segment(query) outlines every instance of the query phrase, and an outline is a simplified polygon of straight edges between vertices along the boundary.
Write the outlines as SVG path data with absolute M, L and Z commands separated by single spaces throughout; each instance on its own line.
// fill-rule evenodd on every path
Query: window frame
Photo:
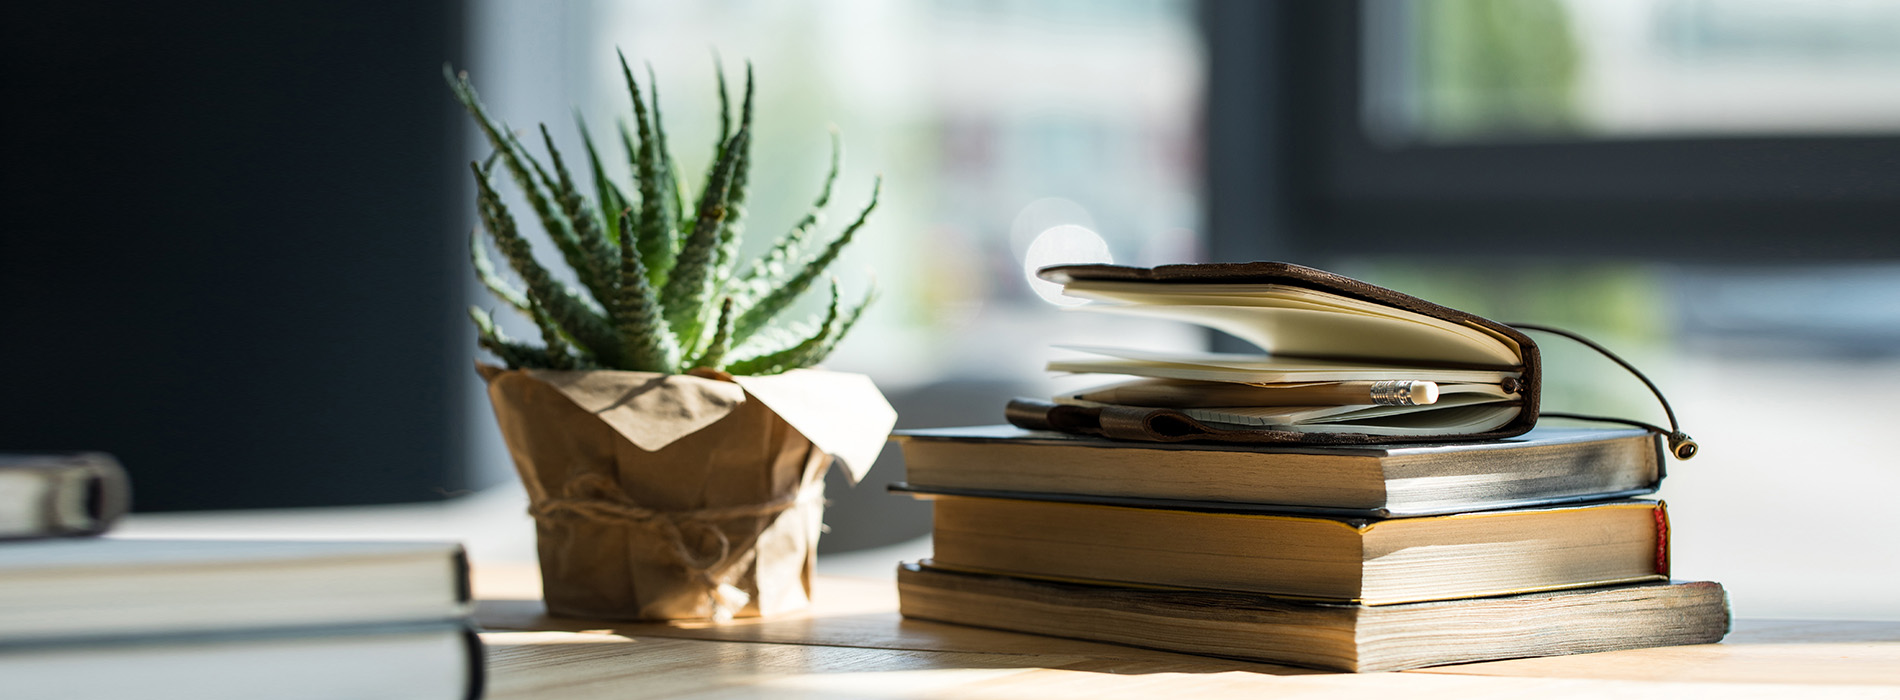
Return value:
M 1798 136 L 1388 144 L 1375 142 L 1364 129 L 1364 1 L 1306 0 L 1254 3 L 1243 0 L 1203 0 L 1202 17 L 1211 63 L 1207 134 L 1210 249 L 1216 259 L 1320 259 L 1371 254 L 1430 256 L 1639 258 L 1691 262 L 1811 262 L 1900 258 L 1900 136 Z

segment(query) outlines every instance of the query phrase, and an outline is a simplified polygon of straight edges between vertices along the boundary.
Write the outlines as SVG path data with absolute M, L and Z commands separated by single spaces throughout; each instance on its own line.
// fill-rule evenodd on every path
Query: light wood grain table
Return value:
M 820 578 L 813 610 L 801 615 L 716 625 L 636 624 L 564 619 L 545 616 L 532 566 L 480 566 L 476 572 L 477 618 L 486 630 L 490 698 L 846 698 L 976 698 L 1000 700 L 1053 700 L 1059 698 L 1322 698 L 1366 696 L 1420 700 L 1435 698 L 1781 698 L 1900 697 L 1900 622 L 1812 622 L 1739 620 L 1729 638 L 1719 644 L 1457 665 L 1397 673 L 1343 674 L 901 619 L 896 612 L 895 584 L 887 580 Z

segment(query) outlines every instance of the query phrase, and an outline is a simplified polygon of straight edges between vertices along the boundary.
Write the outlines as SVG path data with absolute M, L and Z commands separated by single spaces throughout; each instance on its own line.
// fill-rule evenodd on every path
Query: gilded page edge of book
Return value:
M 1110 589 L 1165 592 L 1229 594 L 1249 596 L 1292 604 L 1371 608 L 1442 603 L 1457 601 L 1552 593 L 1609 587 L 1670 582 L 1669 576 L 1662 574 L 1598 579 L 1589 581 L 1526 587 L 1490 589 L 1448 597 L 1437 596 L 1402 598 L 1342 598 L 1259 591 L 1172 585 L 1014 571 L 940 562 L 927 558 L 916 563 L 921 567 L 945 572 Z
M 1505 510 L 1522 510 L 1590 505 L 1602 502 L 1623 501 L 1654 494 L 1660 486 L 1654 483 L 1639 488 L 1592 494 L 1449 505 L 1436 508 L 1416 509 L 1372 508 L 1366 509 L 1225 501 L 1191 500 L 1075 493 L 1015 491 L 945 487 L 907 482 L 897 482 L 886 486 L 887 491 L 923 500 L 938 496 L 951 496 L 1038 501 L 1196 512 L 1225 512 L 1243 514 L 1306 516 L 1348 520 L 1408 519 Z
M 1637 498 L 1591 498 L 1575 502 L 1542 503 L 1520 508 L 1479 510 L 1457 510 L 1416 517 L 1365 518 L 1342 514 L 1298 511 L 1284 508 L 1271 509 L 1225 509 L 1139 505 L 1109 502 L 1106 498 L 1078 495 L 1074 498 L 1040 498 L 1039 494 L 1023 492 L 962 490 L 957 494 L 948 489 L 934 489 L 905 484 L 902 492 L 924 500 L 942 499 L 970 499 L 1051 504 L 1062 506 L 1083 506 L 1101 508 L 1175 512 L 1218 517 L 1264 518 L 1303 521 L 1332 521 L 1348 526 L 1362 533 L 1387 520 L 1416 520 L 1422 517 L 1440 519 L 1494 517 L 1532 512 L 1624 507 L 1652 510 L 1663 508 L 1663 501 Z M 898 483 L 886 488 L 899 493 Z M 1205 503 L 1180 501 L 1174 503 Z

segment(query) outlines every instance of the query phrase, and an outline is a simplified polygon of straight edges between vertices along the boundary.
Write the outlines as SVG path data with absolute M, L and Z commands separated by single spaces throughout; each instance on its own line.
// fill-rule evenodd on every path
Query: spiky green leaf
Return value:
M 541 334 L 543 339 L 548 369 L 575 369 L 577 364 L 570 347 L 563 337 L 556 323 L 537 299 L 530 294 L 530 314 Z
M 611 356 L 617 352 L 618 344 L 606 319 L 598 312 L 591 308 L 581 296 L 556 279 L 534 259 L 529 242 L 521 235 L 512 216 L 488 180 L 488 174 L 476 163 L 471 163 L 478 189 L 478 211 L 484 227 L 490 234 L 499 250 L 526 285 L 528 295 L 545 305 L 550 316 L 586 351 L 596 355 Z
M 657 79 L 650 63 L 646 65 L 649 76 L 649 87 L 651 93 L 654 147 L 661 165 L 661 189 L 671 194 L 662 203 L 663 215 L 674 221 L 680 221 L 681 213 L 687 208 L 689 199 L 667 141 Z M 676 226 L 675 233 L 677 242 L 678 231 L 684 230 Z
M 725 142 L 732 134 L 730 110 L 730 102 L 728 88 L 723 69 L 723 63 L 719 54 L 715 49 L 712 56 L 715 68 L 716 86 L 719 105 L 719 122 L 720 128 L 718 137 L 715 143 L 714 160 L 717 161 L 721 155 Z
M 841 136 L 834 126 L 830 131 L 831 154 L 829 167 L 819 195 L 806 214 L 765 253 L 740 270 L 731 289 L 742 307 L 749 307 L 766 295 L 802 253 L 812 233 L 823 222 L 823 209 L 827 206 L 841 167 L 842 153 Z
M 556 200 L 554 192 L 559 183 L 527 151 L 505 124 L 491 118 L 465 73 L 457 74 L 450 65 L 444 64 L 444 75 L 453 93 L 477 122 L 481 131 L 500 157 L 500 161 L 510 173 L 550 237 L 556 244 L 569 264 L 584 281 L 590 276 L 581 240 Z M 597 290 L 594 284 L 586 284 L 590 291 Z
M 594 182 L 599 221 L 603 232 L 612 246 L 616 247 L 621 244 L 620 231 L 620 218 L 629 205 L 627 198 L 608 175 L 582 116 L 576 110 L 575 117 L 576 125 L 588 157 L 591 174 Z
M 810 260 L 797 272 L 774 287 L 744 312 L 734 326 L 734 336 L 742 342 L 768 324 L 810 286 L 839 255 L 864 225 L 877 206 L 881 192 L 881 177 L 875 181 L 870 201 L 853 222 L 817 256 Z
M 679 371 L 680 345 L 667 322 L 657 294 L 650 284 L 640 256 L 635 247 L 627 246 L 621 249 L 619 273 L 619 292 L 612 315 L 625 356 L 620 364 L 621 369 L 672 373 Z M 632 218 L 622 219 L 622 240 L 634 237 Z
M 733 301 L 730 297 L 725 297 L 722 302 L 715 332 L 703 353 L 689 365 L 693 368 L 706 368 L 720 370 L 730 349 L 730 333 L 732 321 Z
M 725 218 L 721 221 L 715 265 L 715 288 L 724 289 L 732 277 L 737 260 L 744 219 L 750 167 L 751 144 L 748 138 L 740 144 L 737 151 L 735 171 L 728 196 Z M 739 127 L 740 132 L 750 133 L 753 111 L 753 76 L 750 62 L 747 62 L 746 82 Z
M 601 229 L 599 219 L 589 206 L 568 169 L 545 124 L 541 124 L 540 130 L 556 176 L 554 194 L 574 233 L 579 260 L 569 259 L 570 265 L 578 264 L 575 269 L 582 282 L 602 305 L 614 296 L 615 282 L 614 271 L 617 267 L 617 253 L 611 249 L 607 236 Z
M 734 361 L 728 365 L 727 371 L 734 374 L 747 375 L 775 374 L 810 365 L 831 344 L 830 339 L 835 334 L 840 314 L 840 301 L 837 282 L 834 278 L 831 285 L 832 297 L 822 321 L 805 338 L 790 346 Z
M 603 305 L 607 297 L 602 294 L 610 294 L 611 277 L 604 281 L 597 259 L 577 227 L 564 201 L 570 194 L 582 203 L 577 209 L 584 207 L 584 201 L 572 187 L 572 182 L 569 178 L 564 189 L 562 178 L 558 178 L 530 154 L 513 131 L 508 130 L 505 135 L 516 151 L 524 155 L 523 159 L 541 194 L 553 208 L 551 212 L 536 209 L 544 230 L 556 245 L 564 260 L 591 296 Z M 558 152 L 553 150 L 552 140 L 548 139 L 547 146 L 558 161 Z M 541 131 L 546 136 L 544 124 Z
M 847 313 L 839 324 L 835 333 L 829 336 L 821 348 L 806 362 L 805 366 L 816 365 L 823 362 L 836 348 L 855 326 L 861 318 L 865 310 L 875 301 L 878 291 L 874 277 L 866 291 L 864 298 Z
M 678 235 L 671 216 L 666 215 L 665 200 L 674 196 L 668 189 L 665 173 L 664 154 L 659 152 L 647 106 L 623 53 L 620 57 L 623 74 L 634 108 L 638 142 L 632 145 L 635 177 L 640 198 L 640 214 L 636 231 L 636 245 L 651 283 L 657 287 L 666 285 L 671 277 L 678 248 Z
M 469 309 L 469 316 L 476 326 L 478 333 L 478 345 L 494 354 L 511 369 L 528 368 L 541 368 L 549 366 L 545 350 L 517 342 L 505 335 L 493 321 L 492 314 L 472 305 Z
M 728 199 L 738 160 L 737 156 L 749 137 L 749 130 L 741 129 L 728 145 L 727 156 L 714 166 L 707 188 L 702 192 L 695 224 L 683 243 L 675 267 L 662 291 L 662 300 L 668 322 L 689 354 L 703 346 L 705 323 L 716 282 L 714 266 L 722 223 L 727 214 Z
M 500 276 L 488 255 L 482 239 L 482 229 L 478 228 L 471 231 L 470 245 L 471 259 L 478 280 L 495 296 L 512 307 L 523 313 L 529 313 L 529 302 L 525 293 L 515 288 Z

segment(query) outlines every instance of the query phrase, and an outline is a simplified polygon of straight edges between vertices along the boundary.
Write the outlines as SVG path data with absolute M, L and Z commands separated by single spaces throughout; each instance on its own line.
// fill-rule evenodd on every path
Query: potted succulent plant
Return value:
M 896 417 L 874 386 L 863 376 L 812 370 L 855 325 L 874 294 L 847 304 L 831 278 L 829 305 L 802 324 L 779 324 L 792 302 L 816 283 L 863 226 L 877 203 L 878 187 L 856 219 L 826 242 L 816 235 L 840 168 L 838 138 L 833 134 L 831 165 L 812 209 L 758 259 L 740 261 L 740 233 L 750 181 L 753 90 L 750 66 L 735 124 L 722 71 L 719 81 L 720 129 L 711 166 L 695 192 L 680 174 L 669 151 L 650 67 L 645 95 L 622 55 L 620 64 L 633 105 L 632 126 L 619 131 L 632 173 L 632 186 L 624 189 L 610 177 L 584 123 L 580 125 L 590 186 L 585 189 L 543 125 L 545 161 L 533 155 L 516 133 L 488 114 L 466 75 L 444 67 L 449 85 L 494 149 L 487 161 L 472 163 L 481 225 L 470 244 L 476 276 L 501 302 L 532 319 L 543 341 L 538 346 L 508 338 L 486 310 L 470 308 L 481 344 L 507 366 L 479 365 L 506 442 L 532 502 L 547 606 L 556 615 L 617 619 L 709 619 L 766 614 L 803 606 L 809 599 L 814 548 L 821 524 L 823 473 L 835 457 L 856 477 L 868 469 Z M 496 170 L 507 172 L 579 284 L 564 283 L 538 260 L 498 190 Z M 487 251 L 483 231 L 520 281 L 504 279 Z

